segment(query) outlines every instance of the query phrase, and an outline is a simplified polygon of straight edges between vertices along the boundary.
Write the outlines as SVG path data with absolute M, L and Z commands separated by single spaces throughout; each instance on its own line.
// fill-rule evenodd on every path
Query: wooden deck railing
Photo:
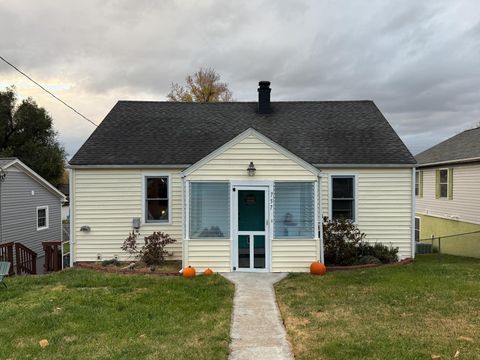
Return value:
M 6 243 L 0 244 L 0 261 L 7 261 L 11 263 L 10 269 L 9 272 L 9 276 L 14 275 L 14 265 L 13 267 L 14 261 L 14 242 L 8 242 L 10 243 Z
M 61 241 L 48 241 L 46 242 L 42 242 L 43 247 L 45 254 L 44 272 L 58 271 L 62 270 L 62 260 Z
M 27 247 L 19 243 L 15 243 L 16 267 L 16 271 L 17 275 L 26 274 L 36 274 L 36 267 L 37 253 L 33 251 Z

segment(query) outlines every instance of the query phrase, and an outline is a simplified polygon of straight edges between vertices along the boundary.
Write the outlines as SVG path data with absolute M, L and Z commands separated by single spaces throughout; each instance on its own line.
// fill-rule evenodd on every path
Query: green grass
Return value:
M 63 272 L 43 276 L 17 277 L 6 279 L 8 289 L 0 288 L 0 359 L 177 359 L 226 359 L 228 355 L 230 321 L 234 286 L 218 275 L 207 277 L 200 276 L 196 278 L 135 276 L 100 273 L 87 270 L 71 269 Z M 43 349 L 37 343 L 42 339 L 47 339 L 50 345 Z
M 476 259 L 442 255 L 439 262 L 436 255 L 419 255 L 415 264 L 406 266 L 330 273 L 323 277 L 315 277 L 308 274 L 291 274 L 276 286 L 277 299 L 297 359 L 431 359 L 431 354 L 440 355 L 442 359 L 452 359 L 457 350 L 461 353 L 457 359 L 480 359 L 480 260 Z

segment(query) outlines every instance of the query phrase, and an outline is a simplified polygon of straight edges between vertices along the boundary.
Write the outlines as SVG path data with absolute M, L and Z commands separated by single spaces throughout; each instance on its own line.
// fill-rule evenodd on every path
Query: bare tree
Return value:
M 232 93 L 228 88 L 228 84 L 226 83 L 220 82 L 220 76 L 213 68 L 199 68 L 201 69 L 192 75 L 188 75 L 185 79 L 186 83 L 183 87 L 177 83 L 172 83 L 171 90 L 167 96 L 169 101 L 180 102 L 227 102 L 232 101 Z

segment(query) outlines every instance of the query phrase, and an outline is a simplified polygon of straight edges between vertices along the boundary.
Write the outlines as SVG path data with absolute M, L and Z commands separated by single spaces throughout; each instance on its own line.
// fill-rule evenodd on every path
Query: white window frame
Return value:
M 49 228 L 49 206 L 39 206 L 37 207 L 36 208 L 36 223 L 37 231 L 45 230 Z M 42 227 L 39 227 L 38 225 L 39 215 L 38 217 L 39 210 L 45 210 L 46 221 L 45 222 L 46 225 Z
M 172 225 L 172 198 L 171 173 L 143 173 L 142 176 L 142 225 Z M 146 207 L 147 206 L 146 199 L 146 184 L 147 178 L 155 178 L 155 177 L 159 178 L 160 177 L 167 177 L 167 184 L 168 190 L 167 188 L 168 204 L 168 220 L 163 220 L 149 221 L 147 220 Z
M 438 177 L 439 183 L 439 189 L 438 196 L 439 194 L 439 199 L 449 199 L 449 168 L 440 168 L 439 171 L 439 179 Z M 446 171 L 447 175 L 447 181 L 443 183 L 441 181 L 441 171 Z M 442 184 L 446 184 L 447 187 L 446 196 L 442 196 L 441 193 L 441 186 Z
M 354 188 L 353 191 L 354 199 L 353 197 L 354 205 L 354 218 L 352 219 L 352 223 L 357 224 L 358 218 L 358 174 L 337 172 L 335 173 L 331 173 L 328 177 L 329 181 L 328 188 L 328 216 L 330 220 L 332 219 L 333 201 L 333 178 L 338 177 L 348 177 L 353 178 L 353 184 Z

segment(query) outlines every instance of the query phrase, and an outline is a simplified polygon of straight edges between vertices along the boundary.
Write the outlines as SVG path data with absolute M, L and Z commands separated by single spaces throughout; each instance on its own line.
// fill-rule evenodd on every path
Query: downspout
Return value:
M 181 174 L 182 184 L 182 270 L 186 265 L 185 259 L 186 239 L 186 212 L 185 214 L 186 208 L 185 203 L 186 199 L 185 195 L 186 187 L 185 175 Z
M 74 169 L 70 168 L 69 169 L 69 223 L 69 227 L 70 237 L 69 241 L 70 247 L 70 267 L 73 267 L 74 261 L 74 242 L 75 244 L 74 237 L 74 215 L 73 217 L 74 211 L 74 191 L 73 193 L 74 186 L 73 181 L 74 183 Z M 62 225 L 62 236 L 63 234 L 63 223 Z M 63 250 L 63 244 L 62 247 Z
M 6 171 L 1 168 L 0 166 L 0 245 L 3 241 L 3 225 L 2 202 L 2 190 L 3 186 L 2 184 L 4 183 L 6 176 Z
M 3 231 L 2 220 L 3 222 L 2 213 L 2 189 L 3 179 L 0 178 L 0 244 L 2 243 L 3 239 Z
M 320 262 L 324 263 L 324 255 L 323 222 L 323 212 L 322 197 L 322 193 L 321 184 L 322 175 L 317 175 L 318 191 L 318 205 L 319 209 L 317 210 L 318 212 L 317 220 L 319 229 L 318 229 L 320 236 Z
M 411 195 L 412 193 L 411 200 L 411 208 L 412 212 L 411 219 L 411 249 L 412 259 L 416 258 L 415 257 L 415 249 L 416 245 L 415 240 L 415 210 L 416 206 L 415 201 L 415 193 L 416 169 L 414 166 L 412 169 L 412 178 Z

